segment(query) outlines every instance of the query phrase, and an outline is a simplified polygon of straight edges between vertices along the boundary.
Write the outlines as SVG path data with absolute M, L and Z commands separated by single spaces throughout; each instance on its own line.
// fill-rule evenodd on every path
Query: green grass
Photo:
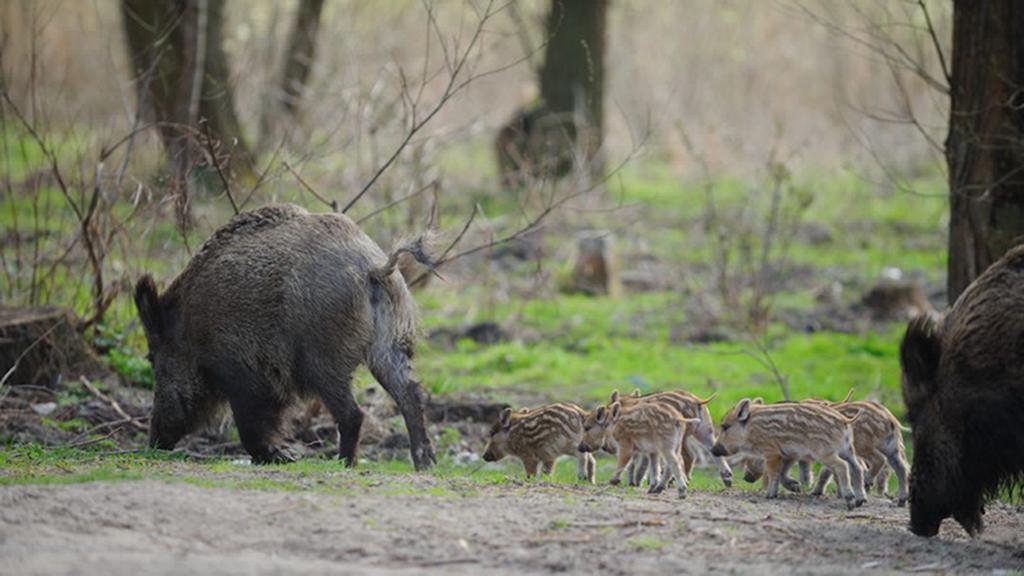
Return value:
M 853 387 L 857 398 L 872 396 L 902 416 L 897 351 L 901 328 L 897 325 L 862 334 L 800 333 L 772 324 L 766 340 L 767 357 L 742 333 L 732 334 L 734 341 L 707 345 L 687 344 L 675 336 L 688 326 L 686 290 L 633 294 L 617 299 L 564 295 L 547 286 L 530 299 L 497 297 L 487 281 L 455 290 L 440 281 L 417 293 L 423 331 L 492 319 L 528 337 L 485 347 L 463 340 L 451 348 L 420 339 L 416 373 L 431 392 L 441 394 L 485 391 L 495 399 L 571 400 L 589 407 L 604 401 L 613 390 L 684 388 L 702 396 L 719 394 L 710 407 L 716 420 L 742 397 L 783 398 L 768 363 L 774 363 L 788 383 L 792 398 L 841 398 Z M 935 283 L 945 269 L 945 231 L 948 208 L 941 175 L 926 175 L 908 182 L 913 194 L 865 181 L 853 172 L 796 174 L 785 183 L 809 203 L 803 222 L 827 231 L 827 241 L 810 244 L 795 230 L 787 232 L 790 262 L 871 282 L 888 266 L 918 272 Z M 327 489 L 347 490 L 360 485 L 359 475 L 339 469 L 336 462 L 309 460 L 288 466 L 259 468 L 259 478 L 237 478 L 238 465 L 221 461 L 198 465 L 159 453 L 99 457 L 95 452 L 0 448 L 0 483 L 136 479 L 141 477 L 188 478 L 191 483 L 265 489 L 325 488 L 308 478 L 321 475 L 331 479 Z M 705 185 L 676 177 L 666 163 L 648 159 L 631 164 L 609 183 L 605 202 L 640 207 L 640 223 L 624 226 L 621 213 L 600 211 L 568 216 L 573 226 L 616 229 L 625 238 L 640 237 L 663 265 L 696 274 L 714 260 L 702 229 Z M 106 350 L 110 368 L 132 385 L 151 389 L 154 380 L 128 286 L 138 271 L 150 271 L 165 285 L 187 261 L 184 240 L 169 217 L 145 224 L 145 234 L 124 254 L 117 247 L 108 262 L 107 280 L 124 277 L 126 289 L 108 310 L 104 323 L 89 334 Z M 505 214 L 507 227 L 521 219 L 514 197 L 494 191 L 489 144 L 475 142 L 444 150 L 436 162 L 457 192 L 440 204 L 445 227 L 461 221 L 475 203 L 494 221 Z M 46 231 L 38 240 L 42 254 L 64 245 L 79 232 L 61 192 L 45 181 L 36 194 L 16 188 L 0 196 L 0 229 Z M 84 271 L 61 266 L 39 284 L 37 301 L 69 306 L 84 315 L 91 306 L 89 277 Z M 725 216 L 766 202 L 767 179 L 723 177 L 711 183 L 716 202 Z M 443 463 L 432 474 L 444 479 L 468 478 L 472 486 L 523 482 L 521 466 L 512 460 L 478 469 Z M 8 171 L 14 183 L 47 167 L 34 146 L 20 133 L 0 134 L 11 149 Z M 2 296 L 15 304 L 27 302 L 33 242 L 21 246 L 22 269 L 14 266 L 18 250 L 7 241 L 3 248 L 14 285 L 3 285 Z M 231 215 L 226 205 L 208 199 L 197 206 L 206 226 L 186 239 L 194 251 L 210 228 Z M 773 296 L 773 310 L 813 310 L 815 285 Z M 366 226 L 368 234 L 383 241 L 409 226 L 403 212 L 381 214 Z M 318 211 L 324 208 L 288 176 L 285 185 L 274 187 L 277 200 L 296 202 Z M 335 156 L 299 168 L 305 179 L 315 184 L 351 160 Z M 407 463 L 369 463 L 362 469 L 385 475 L 411 473 Z M 548 254 L 562 254 L 572 235 L 553 232 L 543 238 Z M 70 138 L 57 153 L 69 166 L 89 137 Z M 90 396 L 75 383 L 67 383 L 57 400 L 63 406 Z M 575 484 L 574 462 L 560 463 L 551 482 Z M 721 488 L 717 476 L 699 472 L 692 481 L 695 490 Z M 393 183 L 383 182 L 375 197 L 402 196 L 408 192 Z M 362 369 L 356 376 L 356 387 L 371 385 L 372 378 Z M 536 270 L 531 262 L 515 280 L 528 280 Z M 76 431 L 82 423 L 73 420 L 52 425 Z M 707 277 L 686 278 L 695 285 L 711 286 Z M 369 213 L 373 204 L 358 205 L 353 216 Z M 122 218 L 132 208 L 118 204 L 114 212 Z M 543 266 L 560 270 L 566 263 L 550 260 Z M 601 477 L 610 475 L 609 462 L 602 460 Z M 345 191 L 330 191 L 330 198 L 347 198 Z M 448 431 L 441 444 L 459 440 Z
M 671 544 L 671 541 L 652 536 L 634 536 L 626 540 L 627 545 L 638 550 L 646 550 L 651 551 L 660 549 Z

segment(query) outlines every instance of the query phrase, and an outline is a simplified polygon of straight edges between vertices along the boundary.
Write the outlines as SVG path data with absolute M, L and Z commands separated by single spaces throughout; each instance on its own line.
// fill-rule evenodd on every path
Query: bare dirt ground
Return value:
M 906 532 L 907 512 L 876 496 L 857 511 L 847 512 L 836 499 L 793 496 L 770 502 L 750 492 L 692 493 L 688 499 L 628 495 L 618 488 L 514 483 L 484 486 L 456 478 L 351 473 L 353 493 L 210 488 L 174 481 L 151 480 L 55 485 L 11 486 L 0 489 L 0 574 L 290 574 L 335 573 L 414 574 L 599 572 L 606 573 L 781 573 L 996 572 L 1024 570 L 1024 508 L 1000 503 L 988 506 L 988 531 L 973 541 L 949 521 L 937 539 L 921 539 Z

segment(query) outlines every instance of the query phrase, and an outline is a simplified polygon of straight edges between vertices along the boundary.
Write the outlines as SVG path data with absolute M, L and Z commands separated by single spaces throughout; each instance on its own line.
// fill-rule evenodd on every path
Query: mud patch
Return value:
M 755 574 L 892 572 L 983 572 L 1024 569 L 1024 559 L 1014 553 L 1024 548 L 1024 512 L 1001 502 L 988 507 L 988 532 L 974 541 L 948 521 L 938 539 L 920 539 L 906 531 L 906 512 L 875 498 L 852 514 L 841 509 L 834 500 L 794 496 L 771 502 L 747 492 L 695 493 L 685 500 L 633 496 L 618 488 L 515 483 L 484 487 L 461 479 L 340 472 L 331 478 L 351 493 L 257 491 L 209 488 L 174 482 L 150 481 L 0 488 L 0 555 L 11 574 L 109 573 L 134 574 L 189 573 L 220 574 L 302 574 L 316 572 L 388 574 L 437 573 L 441 574 L 592 572 L 619 574 L 723 571 Z

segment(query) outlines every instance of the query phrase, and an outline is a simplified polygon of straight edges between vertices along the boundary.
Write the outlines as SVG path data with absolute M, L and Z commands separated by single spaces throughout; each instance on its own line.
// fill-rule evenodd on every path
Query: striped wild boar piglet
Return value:
M 738 403 L 722 421 L 721 428 L 713 453 L 719 457 L 738 454 L 763 460 L 765 468 L 764 481 L 768 498 L 777 497 L 784 464 L 788 461 L 814 460 L 832 469 L 836 476 L 840 491 L 850 509 L 865 503 L 862 469 L 855 454 L 851 419 L 828 407 L 804 403 L 783 403 L 766 405 L 759 399 L 744 399 Z
M 507 455 L 515 456 L 521 460 L 528 478 L 553 472 L 558 457 L 571 455 L 577 458 L 577 478 L 591 483 L 595 481 L 596 462 L 592 454 L 580 452 L 578 447 L 583 435 L 585 411 L 574 404 L 563 402 L 515 412 L 510 408 L 505 408 L 490 430 L 488 442 L 482 457 L 485 462 L 499 461 Z
M 890 468 L 896 474 L 898 485 L 895 501 L 898 506 L 904 506 L 908 496 L 908 478 L 909 466 L 906 459 L 904 443 L 902 435 L 904 428 L 897 418 L 884 406 L 870 400 L 830 404 L 830 407 L 850 418 L 857 417 L 853 424 L 855 453 L 865 463 L 865 489 L 870 489 L 872 483 L 879 494 L 884 494 L 887 487 Z M 828 469 L 823 469 L 811 494 L 821 495 L 832 476 Z
M 899 351 L 903 374 L 902 390 L 913 441 L 913 467 L 910 483 L 910 529 L 919 536 L 937 535 L 942 521 L 951 515 L 972 536 L 983 530 L 984 501 L 1006 490 L 1024 491 L 1024 313 L 1024 245 L 1010 250 L 966 288 L 943 318 L 924 316 L 910 322 Z
M 713 394 L 706 399 L 702 399 L 691 393 L 679 390 L 654 393 L 642 396 L 638 390 L 625 397 L 615 390 L 611 396 L 609 405 L 619 401 L 625 409 L 640 403 L 650 402 L 657 403 L 673 408 L 682 416 L 695 421 L 688 429 L 681 452 L 685 474 L 689 477 L 697 457 L 696 450 L 703 448 L 710 454 L 715 442 L 715 427 L 707 406 L 717 395 Z M 649 465 L 646 456 L 638 455 L 630 462 L 627 475 L 630 485 L 638 486 Z M 724 458 L 712 456 L 711 458 L 718 471 L 723 484 L 728 488 L 732 485 L 733 473 L 728 463 Z
M 430 467 L 435 461 L 423 414 L 421 389 L 411 369 L 418 324 L 415 303 L 396 267 L 398 254 L 405 251 L 422 261 L 429 261 L 419 241 L 401 246 L 389 256 L 350 219 L 342 214 L 311 214 L 301 207 L 285 204 L 240 213 L 215 232 L 162 294 L 149 274 L 142 277 L 135 288 L 135 301 L 146 337 L 156 382 L 150 428 L 150 447 L 171 450 L 183 436 L 203 425 L 226 403 L 231 408 L 242 445 L 256 463 L 291 461 L 296 458 L 281 431 L 283 413 L 301 398 L 320 398 L 337 422 L 340 458 L 351 466 L 355 464 L 363 415 L 351 392 L 352 373 L 363 363 L 398 406 L 408 430 L 413 463 L 418 471 Z
M 619 401 L 607 406 L 601 406 L 587 415 L 584 424 L 584 436 L 578 448 L 583 452 L 591 452 L 601 449 L 617 452 L 617 469 L 611 481 L 613 485 L 619 483 L 623 472 L 635 454 L 647 455 L 650 462 L 651 493 L 659 493 L 665 490 L 670 478 L 675 480 L 679 497 L 686 498 L 688 481 L 683 469 L 680 454 L 688 427 L 698 420 L 685 418 L 671 407 L 658 403 L 638 403 L 629 408 L 623 408 Z M 666 463 L 666 474 L 659 475 L 660 462 Z

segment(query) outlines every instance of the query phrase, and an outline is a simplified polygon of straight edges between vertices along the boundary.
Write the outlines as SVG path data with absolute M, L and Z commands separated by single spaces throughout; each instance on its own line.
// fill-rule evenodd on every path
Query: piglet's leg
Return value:
M 686 498 L 688 489 L 688 480 L 679 458 L 676 453 L 671 451 L 666 454 L 667 465 L 668 469 L 665 475 L 665 483 L 667 484 L 670 475 L 675 478 L 679 498 Z
M 534 459 L 523 459 L 522 463 L 524 467 L 527 479 L 533 478 L 537 475 L 539 468 L 539 462 Z
M 619 445 L 617 456 L 617 468 L 610 481 L 610 484 L 617 485 L 621 482 L 621 476 L 634 453 L 634 448 L 631 444 L 624 442 Z
M 660 463 L 660 457 L 655 453 L 648 455 L 650 462 L 648 470 L 650 488 L 647 493 L 654 494 L 660 493 L 666 489 L 668 474 L 664 478 L 661 476 Z
M 779 489 L 779 477 L 783 467 L 782 458 L 777 454 L 772 454 L 765 457 L 765 470 L 764 479 L 767 497 L 770 499 L 777 498 Z
M 543 475 L 547 476 L 552 474 L 555 468 L 555 460 L 547 460 L 542 463 L 542 471 Z

